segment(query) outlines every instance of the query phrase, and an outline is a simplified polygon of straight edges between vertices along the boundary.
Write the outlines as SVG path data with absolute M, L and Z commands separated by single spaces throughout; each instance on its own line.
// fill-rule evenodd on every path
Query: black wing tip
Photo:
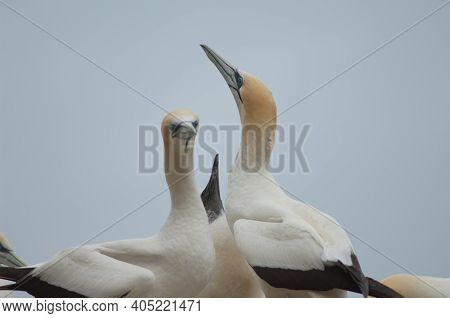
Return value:
M 352 267 L 348 267 L 349 273 L 352 278 L 355 282 L 360 290 L 363 297 L 367 298 L 369 295 L 369 283 L 366 276 L 364 274 L 358 259 L 355 253 L 351 253 Z
M 405 297 L 391 288 L 372 278 L 368 277 L 367 276 L 367 280 L 369 285 L 369 295 L 378 298 L 403 298 Z
M 23 291 L 35 297 L 40 298 L 85 298 L 87 296 L 65 289 L 65 288 L 50 284 L 42 280 L 38 277 L 34 277 L 30 274 L 36 268 L 17 268 L 0 266 L 0 279 L 5 279 L 14 283 L 11 284 L 0 286 L 0 291 Z
M 0 286 L 0 291 L 6 291 L 13 290 L 16 284 L 14 283 L 12 284 L 4 285 Z
M 0 266 L 0 279 L 8 280 L 11 281 L 16 282 L 24 278 L 25 277 L 34 270 L 34 268 L 22 267 L 21 268 L 4 266 Z
M 366 298 L 369 293 L 369 282 L 360 269 L 359 262 L 354 261 L 352 266 L 344 265 L 341 261 L 329 266 L 325 266 L 324 270 L 320 269 L 300 270 L 254 266 L 252 268 L 260 278 L 270 285 L 276 288 L 282 288 L 294 290 L 328 291 L 334 289 L 340 289 L 362 294 Z

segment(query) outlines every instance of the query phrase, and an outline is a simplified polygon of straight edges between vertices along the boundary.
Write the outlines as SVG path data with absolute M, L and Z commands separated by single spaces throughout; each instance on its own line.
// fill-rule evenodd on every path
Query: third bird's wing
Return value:
M 153 272 L 138 266 L 118 260 L 108 255 L 105 255 L 102 250 L 94 246 L 87 246 L 77 249 L 70 249 L 63 252 L 47 263 L 35 269 L 27 279 L 30 280 L 25 284 L 36 284 L 37 297 L 58 297 L 58 293 L 77 295 L 88 297 L 121 297 L 125 296 L 129 293 L 140 283 L 152 281 L 154 277 Z

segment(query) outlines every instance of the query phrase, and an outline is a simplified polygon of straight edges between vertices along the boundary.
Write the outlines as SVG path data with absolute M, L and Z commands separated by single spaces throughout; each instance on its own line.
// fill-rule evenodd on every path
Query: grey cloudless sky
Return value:
M 276 175 L 277 181 L 297 196 L 333 216 L 352 233 L 413 272 L 424 275 L 450 276 L 449 230 L 450 220 L 450 58 L 450 5 L 443 9 L 356 67 L 280 117 L 278 121 L 281 126 L 311 124 L 312 128 L 303 149 L 312 173 L 286 171 Z M 189 107 L 199 115 L 203 124 L 238 123 L 239 119 L 234 101 L 223 79 L 198 46 L 205 42 L 238 67 L 257 76 L 270 87 L 281 111 L 356 61 L 442 4 L 442 0 L 320 1 L 109 1 L 2 0 L 168 109 Z M 138 124 L 159 125 L 165 113 L 86 61 L 5 7 L 0 4 L 0 232 L 5 233 L 18 253 L 30 264 L 45 261 L 61 249 L 80 244 L 165 188 L 163 173 L 138 175 Z M 170 197 L 166 193 L 97 238 L 93 242 L 148 236 L 157 232 L 168 214 Z M 405 271 L 352 236 L 365 274 L 377 278 Z M 214 149 L 224 157 L 238 149 L 238 143 L 227 149 L 223 135 Z M 223 197 L 226 191 L 226 166 L 222 160 L 221 180 Z M 209 175 L 198 174 L 199 187 L 203 187 Z M 286 145 L 275 148 L 275 155 L 287 151 Z

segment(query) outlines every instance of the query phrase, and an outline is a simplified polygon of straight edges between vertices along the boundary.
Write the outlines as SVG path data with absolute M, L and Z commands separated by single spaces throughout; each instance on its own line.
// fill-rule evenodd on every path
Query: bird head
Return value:
M 164 142 L 164 153 L 165 169 L 166 173 L 184 174 L 192 172 L 193 166 L 193 153 L 195 142 L 195 138 L 197 134 L 199 121 L 197 115 L 188 109 L 180 109 L 171 112 L 165 116 L 162 122 L 161 129 Z
M 25 264 L 14 252 L 6 238 L 6 237 L 1 234 L 0 235 L 0 265 L 5 265 L 9 266 L 18 267 L 25 266 Z
M 277 112 L 276 105 L 271 92 L 265 85 L 265 84 L 255 77 L 245 72 L 239 70 L 206 45 L 202 44 L 201 46 L 210 60 L 217 68 L 227 83 L 235 99 L 240 115 L 242 124 L 265 125 L 269 124 L 276 125 L 276 116 Z
M 176 153 L 180 154 L 187 153 L 191 153 L 195 144 L 195 138 L 197 134 L 199 121 L 198 116 L 189 109 L 180 109 L 171 112 L 164 117 L 162 124 L 161 129 L 166 149 L 170 149 Z
M 10 246 L 8 241 L 5 236 L 0 233 L 0 250 L 10 251 L 13 249 Z

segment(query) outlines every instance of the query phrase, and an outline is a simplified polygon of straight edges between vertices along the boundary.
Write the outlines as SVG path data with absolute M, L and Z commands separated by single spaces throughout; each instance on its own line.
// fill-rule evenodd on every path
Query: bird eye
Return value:
M 199 122 L 198 120 L 197 120 L 192 123 L 192 124 L 195 129 L 197 129 Z
M 171 123 L 168 125 L 168 129 L 171 131 L 173 131 L 176 127 L 177 125 L 173 123 Z
M 242 87 L 243 83 L 243 77 L 237 72 L 235 72 L 235 77 L 238 88 L 239 90 Z

